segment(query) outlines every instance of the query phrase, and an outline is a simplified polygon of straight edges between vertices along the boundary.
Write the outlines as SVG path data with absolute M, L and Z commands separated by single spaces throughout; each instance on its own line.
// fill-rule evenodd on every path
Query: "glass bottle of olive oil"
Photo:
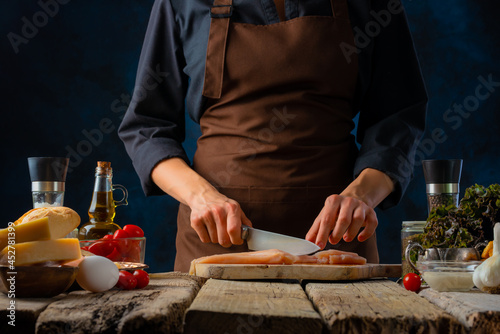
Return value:
M 95 170 L 95 181 L 92 199 L 88 213 L 90 221 L 84 224 L 79 230 L 78 236 L 80 240 L 88 240 L 99 239 L 108 234 L 112 234 L 121 227 L 114 222 L 115 212 L 115 207 L 122 205 L 127 205 L 128 194 L 126 188 L 120 185 L 112 184 L 112 170 L 110 162 L 99 161 Z M 123 193 L 123 199 L 119 201 L 114 201 L 113 196 L 113 190 L 120 189 Z

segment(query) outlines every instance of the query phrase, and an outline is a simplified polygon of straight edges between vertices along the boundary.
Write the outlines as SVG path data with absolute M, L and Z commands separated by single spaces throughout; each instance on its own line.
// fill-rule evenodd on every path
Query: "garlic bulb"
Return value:
M 476 268 L 473 275 L 473 281 L 476 287 L 484 291 L 492 293 L 500 293 L 500 223 L 496 223 L 494 227 L 493 255 L 487 259 Z

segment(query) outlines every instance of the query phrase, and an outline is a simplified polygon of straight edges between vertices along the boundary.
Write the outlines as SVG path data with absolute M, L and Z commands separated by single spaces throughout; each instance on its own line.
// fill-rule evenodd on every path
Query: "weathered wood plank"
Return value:
M 209 279 L 202 288 L 189 308 L 186 314 L 185 333 L 291 333 L 321 333 L 322 325 L 320 316 L 314 309 L 299 283 L 268 282 L 228 281 Z
M 26 334 L 35 333 L 35 327 L 36 321 L 39 315 L 49 304 L 66 296 L 66 293 L 52 298 L 35 298 L 31 299 L 25 298 L 22 299 L 18 298 L 12 299 L 5 295 L 0 293 L 0 333 L 9 333 L 16 334 L 14 333 Z M 8 325 L 13 319 L 15 326 Z M 11 305 L 11 301 L 14 301 L 13 308 Z
M 470 292 L 439 292 L 432 289 L 424 289 L 419 294 L 434 304 L 445 310 L 455 317 L 469 330 L 473 333 L 500 333 L 500 295 L 495 295 L 484 293 L 478 290 L 474 290 Z
M 391 281 L 385 280 L 371 280 L 355 283 L 348 282 L 340 283 L 307 283 L 306 292 L 321 315 L 329 333 L 438 333 L 459 333 L 464 331 L 463 327 L 458 321 L 442 310 L 416 294 L 408 291 Z
M 262 279 L 295 279 L 326 280 L 330 281 L 337 280 L 355 280 L 379 277 L 400 277 L 402 270 L 401 264 L 376 264 L 354 265 L 321 265 L 305 264 L 283 265 L 251 264 L 212 264 L 198 263 L 193 266 L 194 274 L 201 277 L 223 279 L 237 279 L 241 280 Z
M 171 273 L 163 275 L 152 275 L 149 286 L 143 289 L 126 291 L 112 290 L 102 293 L 90 293 L 86 291 L 73 291 L 62 300 L 50 304 L 39 316 L 36 326 L 38 334 L 47 333 L 137 333 L 181 333 L 185 311 L 192 301 L 203 283 L 202 279 L 179 273 Z

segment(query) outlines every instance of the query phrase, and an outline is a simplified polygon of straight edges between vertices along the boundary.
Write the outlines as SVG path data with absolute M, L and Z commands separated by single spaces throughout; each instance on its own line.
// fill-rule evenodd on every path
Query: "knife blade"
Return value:
M 250 250 L 259 250 L 278 249 L 289 253 L 293 255 L 301 255 L 310 254 L 320 250 L 320 247 L 313 243 L 307 240 L 276 233 L 253 228 L 242 224 L 242 239 L 246 240 Z

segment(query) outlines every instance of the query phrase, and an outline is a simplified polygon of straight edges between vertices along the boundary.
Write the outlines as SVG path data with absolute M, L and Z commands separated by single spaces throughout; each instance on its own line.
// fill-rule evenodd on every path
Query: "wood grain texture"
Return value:
M 478 290 L 474 290 L 470 292 L 439 292 L 429 288 L 422 290 L 419 294 L 424 297 L 432 303 L 443 309 L 459 320 L 467 329 L 473 333 L 500 333 L 500 295 L 495 295 L 484 293 Z
M 297 283 L 269 282 L 251 282 L 229 281 L 210 279 L 202 288 L 186 313 L 185 333 L 287 333 L 299 333 L 303 334 L 314 333 L 322 333 L 322 324 L 320 316 L 314 309 L 301 286 Z
M 306 292 L 321 315 L 329 333 L 391 333 L 459 333 L 464 332 L 463 326 L 455 319 L 442 310 L 416 294 L 408 291 L 391 281 L 383 280 L 370 280 L 364 282 L 312 283 L 306 284 Z
M 8 298 L 5 294 L 0 294 L 0 333 L 9 333 L 16 334 L 14 333 L 26 334 L 35 333 L 35 327 L 38 316 L 49 304 L 65 297 L 66 293 L 52 298 L 32 298 L 14 299 L 15 303 L 14 305 L 15 327 L 9 325 L 8 323 L 11 319 L 7 317 L 11 311 L 7 308 L 10 307 L 10 303 L 13 299 Z
M 153 275 L 149 285 L 145 289 L 127 291 L 113 290 L 102 293 L 92 293 L 85 291 L 76 291 L 71 293 L 64 299 L 50 304 L 40 315 L 36 324 L 38 334 L 47 333 L 175 333 L 181 332 L 185 312 L 201 287 L 203 280 L 189 275 L 177 273 L 169 273 L 159 277 Z
M 268 265 L 224 264 L 203 264 L 199 263 L 195 265 L 195 275 L 201 277 L 223 279 L 295 279 L 322 280 L 334 281 L 339 280 L 355 280 L 379 277 L 401 277 L 401 264 L 377 264 L 355 265 L 309 265 L 305 264 L 283 265 Z

